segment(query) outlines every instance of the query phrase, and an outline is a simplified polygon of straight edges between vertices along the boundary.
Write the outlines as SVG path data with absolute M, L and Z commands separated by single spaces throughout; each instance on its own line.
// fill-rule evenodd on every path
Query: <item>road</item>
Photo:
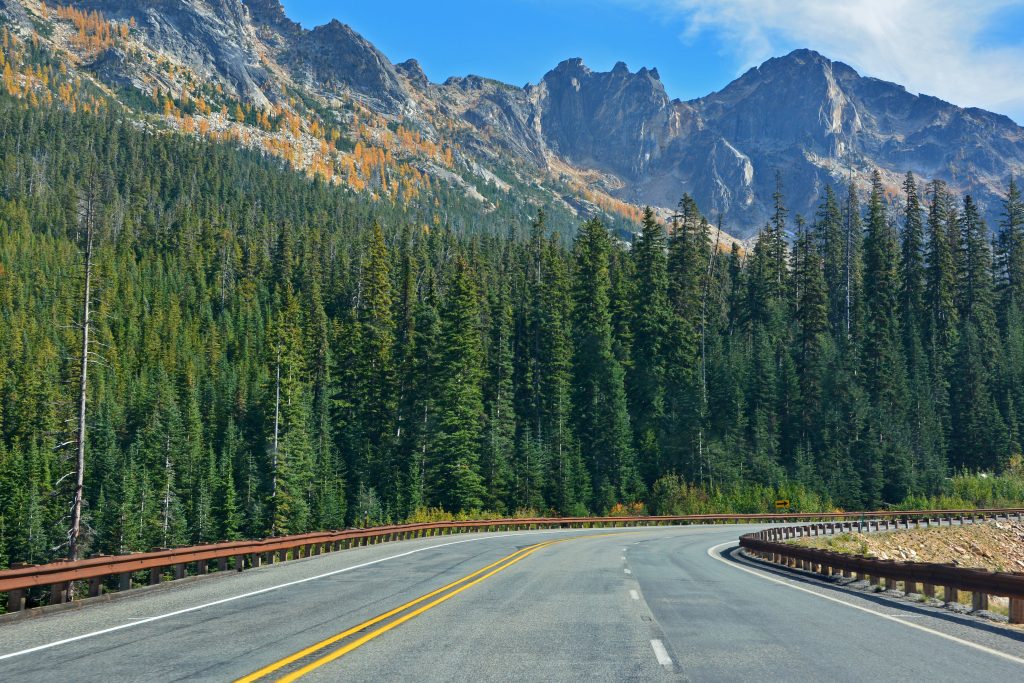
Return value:
M 616 530 L 574 530 L 456 535 L 372 546 L 142 591 L 105 603 L 0 624 L 0 681 L 175 681 L 179 680 L 426 681 L 886 681 L 1020 680 L 1024 674 L 1024 633 L 935 609 L 895 606 L 876 596 L 856 594 L 760 567 L 734 555 L 737 536 L 755 527 L 728 525 Z

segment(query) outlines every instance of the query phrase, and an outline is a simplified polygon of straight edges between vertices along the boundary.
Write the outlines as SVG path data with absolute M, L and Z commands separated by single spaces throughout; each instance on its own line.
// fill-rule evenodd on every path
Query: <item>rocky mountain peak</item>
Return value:
M 302 27 L 288 17 L 280 0 L 242 0 L 249 10 L 253 21 L 259 24 L 270 26 L 289 35 L 302 33 Z
M 399 111 L 408 98 L 394 66 L 379 50 L 349 26 L 335 19 L 328 23 L 305 32 L 295 40 L 287 56 L 288 63 L 309 85 L 342 85 L 370 100 L 377 102 L 382 109 L 389 112 Z
M 401 73 L 414 85 L 420 88 L 425 88 L 430 84 L 427 76 L 423 70 L 419 62 L 415 59 L 409 59 L 396 65 L 396 69 Z

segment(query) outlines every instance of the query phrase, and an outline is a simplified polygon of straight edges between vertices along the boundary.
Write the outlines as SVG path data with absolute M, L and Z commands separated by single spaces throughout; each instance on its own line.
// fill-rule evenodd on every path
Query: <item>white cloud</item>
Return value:
M 930 94 L 964 106 L 975 106 L 1010 115 L 1024 123 L 1024 30 L 1017 45 L 986 45 L 986 33 L 1007 9 L 1024 9 L 1024 0 L 763 0 L 626 0 L 638 4 L 683 15 L 688 23 L 682 37 L 690 40 L 709 32 L 721 42 L 723 53 L 735 58 L 743 71 L 793 46 L 813 48 L 830 58 L 846 62 L 864 74 L 896 82 L 915 92 Z

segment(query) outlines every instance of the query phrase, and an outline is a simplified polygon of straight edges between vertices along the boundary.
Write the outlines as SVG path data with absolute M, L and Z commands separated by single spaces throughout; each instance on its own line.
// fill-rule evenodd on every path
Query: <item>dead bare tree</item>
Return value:
M 96 197 L 94 188 L 90 187 L 85 194 L 82 210 L 84 263 L 84 275 L 81 305 L 82 316 L 80 324 L 82 332 L 78 401 L 77 450 L 74 472 L 75 481 L 71 514 L 71 521 L 68 536 L 68 558 L 72 561 L 79 559 L 84 482 L 87 417 L 87 394 L 88 378 L 91 289 L 92 279 Z

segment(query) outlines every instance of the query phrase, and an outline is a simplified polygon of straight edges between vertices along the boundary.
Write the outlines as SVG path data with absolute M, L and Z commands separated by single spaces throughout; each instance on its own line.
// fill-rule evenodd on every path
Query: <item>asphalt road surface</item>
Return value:
M 728 525 L 585 531 L 573 530 L 458 535 L 371 546 L 177 584 L 75 609 L 0 623 L 0 681 L 324 681 L 875 681 L 1024 681 L 1024 633 L 969 617 L 855 593 L 753 564 L 735 555 L 736 537 L 754 527 Z

